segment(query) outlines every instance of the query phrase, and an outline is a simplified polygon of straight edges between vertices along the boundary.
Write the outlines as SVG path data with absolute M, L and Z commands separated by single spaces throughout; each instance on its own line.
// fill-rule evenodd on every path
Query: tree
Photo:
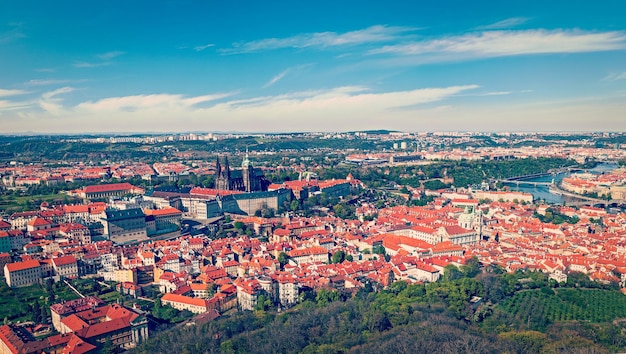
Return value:
M 443 279 L 447 281 L 451 281 L 459 279 L 463 276 L 463 274 L 456 266 L 452 264 L 449 264 L 444 267 L 444 270 Z
M 239 230 L 244 230 L 242 229 L 246 226 L 245 225 L 243 222 L 239 221 L 238 221 L 234 223 L 234 227 Z
M 298 210 L 300 208 L 300 204 L 298 200 L 296 199 L 294 199 L 290 204 L 290 210 L 294 212 Z
M 339 298 L 339 294 L 336 290 L 332 290 L 320 289 L 317 293 L 316 297 L 316 301 L 318 305 L 318 306 L 322 307 L 332 302 L 338 301 L 340 297 Z
M 40 323 L 42 322 L 41 315 L 41 309 L 40 305 L 38 301 L 35 301 L 32 305 L 31 309 L 31 313 L 32 319 L 35 323 Z
M 353 261 L 353 256 L 349 254 L 347 256 L 346 254 L 345 260 L 351 262 Z
M 108 338 L 107 338 L 105 342 L 101 348 L 100 353 L 107 354 L 112 354 L 117 353 L 117 349 L 115 345 L 113 343 L 110 337 Z
M 281 268 L 288 263 L 288 257 L 286 253 L 284 252 L 280 252 L 280 253 L 278 256 L 278 260 L 281 266 Z
M 345 254 L 344 251 L 340 250 L 334 253 L 331 259 L 331 262 L 335 264 L 341 263 L 343 262 L 345 258 Z
M 40 312 L 40 322 L 43 323 L 47 323 L 48 321 L 48 316 L 47 311 L 45 306 L 42 306 Z
M 263 293 L 257 296 L 257 303 L 255 307 L 256 312 L 257 311 L 267 311 L 271 306 L 271 300 L 268 294 Z
M 464 276 L 472 278 L 476 276 L 476 275 L 480 273 L 480 264 L 478 259 L 475 255 L 467 261 L 465 265 L 461 266 L 461 271 L 463 272 Z
M 386 252 L 384 246 L 380 245 L 379 245 L 372 247 L 372 252 L 375 254 L 380 254 L 384 255 Z

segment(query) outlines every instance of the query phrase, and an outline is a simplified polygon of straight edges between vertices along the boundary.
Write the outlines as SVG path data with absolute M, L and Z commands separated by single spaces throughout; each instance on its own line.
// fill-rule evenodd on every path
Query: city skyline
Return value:
M 61 3 L 21 2 L 0 5 L 0 122 L 3 133 L 77 133 L 225 131 L 250 132 L 337 131 L 380 129 L 411 131 L 626 131 L 626 23 L 622 20 L 626 5 L 617 1 L 603 1 L 592 7 L 584 1 L 559 1 L 546 5 L 536 1 L 515 5 L 489 1 L 476 4 L 452 1 L 436 4 L 357 2 L 298 4 L 298 8 L 287 2 L 218 4 L 188 2 L 110 2 L 102 8 L 72 1 Z

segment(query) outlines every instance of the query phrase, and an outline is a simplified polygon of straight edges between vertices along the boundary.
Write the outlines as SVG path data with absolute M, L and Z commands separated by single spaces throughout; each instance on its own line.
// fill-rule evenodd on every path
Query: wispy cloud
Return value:
M 476 27 L 475 29 L 480 30 L 488 30 L 505 29 L 509 29 L 523 24 L 529 21 L 531 18 L 521 17 L 514 17 L 512 18 L 508 18 L 488 25 Z
M 283 78 L 289 73 L 290 69 L 286 69 L 273 77 L 273 78 L 264 85 L 263 88 L 265 88 L 269 87 L 273 85 L 279 81 Z
M 6 97 L 10 96 L 21 95 L 29 93 L 29 92 L 21 90 L 11 89 L 0 89 L 0 97 Z
M 606 76 L 603 80 L 605 81 L 609 81 L 626 80 L 626 70 L 625 72 L 617 73 L 612 73 Z
M 45 111 L 49 113 L 54 116 L 67 112 L 62 104 L 62 99 L 57 97 L 56 96 L 72 92 L 75 89 L 71 87 L 63 87 L 58 89 L 46 92 L 41 95 L 41 98 L 38 102 L 39 106 Z
M 125 54 L 125 52 L 121 51 L 111 51 L 107 52 L 95 55 L 95 56 L 100 61 L 77 61 L 72 64 L 75 68 L 91 68 L 108 66 L 114 63 L 110 60 Z
M 605 32 L 587 32 L 575 30 L 526 30 L 522 31 L 491 31 L 439 38 L 398 45 L 390 45 L 369 51 L 369 54 L 385 54 L 428 58 L 429 56 L 438 60 L 457 60 L 506 56 L 555 53 L 572 53 L 606 51 L 626 49 L 626 33 L 621 31 Z
M 194 47 L 193 49 L 198 52 L 201 51 L 202 51 L 208 48 L 213 47 L 216 45 L 214 44 L 207 44 L 205 45 L 199 45 Z
M 87 80 L 83 79 L 78 80 L 60 79 L 33 79 L 25 83 L 25 85 L 30 86 L 38 86 L 57 85 L 64 84 L 77 83 L 84 82 Z
M 481 105 L 468 105 L 452 98 L 466 95 L 478 89 L 477 85 L 425 88 L 403 91 L 375 92 L 364 86 L 349 86 L 239 99 L 229 94 L 221 94 L 189 97 L 177 94 L 139 95 L 108 98 L 62 107 L 58 115 L 28 108 L 27 103 L 0 101 L 0 116 L 4 132 L 18 132 L 30 130 L 41 132 L 62 132 L 69 133 L 122 131 L 127 132 L 158 131 L 165 132 L 182 131 L 192 126 L 199 130 L 216 131 L 344 131 L 358 129 L 396 129 L 406 131 L 450 131 L 454 130 L 485 131 L 532 131 L 541 125 L 546 131 L 568 129 L 572 131 L 624 131 L 626 127 L 623 113 L 626 108 L 625 94 L 587 99 L 580 97 L 559 101 L 530 101 L 515 103 L 487 100 Z M 66 89 L 45 95 L 60 105 L 60 94 Z
M 44 113 L 27 109 L 14 114 L 24 115 L 24 119 L 6 121 L 6 131 L 24 131 L 35 125 L 41 131 L 61 131 L 72 132 L 111 131 L 112 127 L 127 131 L 144 131 L 148 130 L 179 131 L 181 124 L 208 130 L 281 131 L 297 129 L 316 131 L 321 129 L 344 130 L 350 127 L 380 127 L 382 117 L 395 128 L 405 124 L 415 125 L 415 111 L 420 105 L 445 100 L 468 90 L 477 89 L 477 84 L 447 87 L 425 88 L 405 91 L 375 92 L 365 86 L 347 86 L 328 89 L 301 91 L 285 94 L 236 99 L 233 93 L 226 93 L 188 97 L 176 94 L 154 94 L 113 97 L 71 105 L 64 105 L 60 95 L 71 92 L 72 88 L 64 88 L 44 93 L 36 104 Z M 55 119 L 45 119 L 46 115 Z
M 32 103 L 26 102 L 17 102 L 5 100 L 0 100 L 0 113 L 3 111 L 17 111 L 26 109 L 32 106 Z
M 97 55 L 98 58 L 105 61 L 108 61 L 114 58 L 122 55 L 126 53 L 122 51 L 111 51 L 109 52 L 108 52 L 100 54 Z
M 44 72 L 49 73 L 56 72 L 56 69 L 50 68 L 39 68 L 41 69 L 36 69 L 33 71 L 40 72 Z
M 111 65 L 111 62 L 86 62 L 81 61 L 73 63 L 75 64 L 72 65 L 77 68 L 90 68 L 106 66 Z
M 22 23 L 10 23 L 9 25 L 10 29 L 5 31 L 0 30 L 0 44 L 4 44 L 12 42 L 27 37 L 22 30 Z
M 261 87 L 263 88 L 267 88 L 275 84 L 279 81 L 283 79 L 285 76 L 300 73 L 314 66 L 316 64 L 310 63 L 308 64 L 299 65 L 291 67 L 290 67 L 284 70 L 276 75 L 265 84 Z
M 492 96 L 509 95 L 513 93 L 514 92 L 508 91 L 492 91 L 494 92 L 489 92 L 482 94 L 485 96 Z
M 22 90 L 12 89 L 0 89 L 0 112 L 5 111 L 23 110 L 31 106 L 32 102 L 20 100 L 20 99 L 17 100 L 13 99 L 13 96 L 18 96 L 23 95 L 30 94 L 30 92 Z M 1 99 L 6 98 L 8 99 Z
M 174 94 L 159 94 L 137 95 L 107 98 L 96 101 L 90 101 L 79 104 L 76 108 L 83 111 L 100 111 L 125 111 L 150 110 L 154 109 L 175 111 L 181 109 L 188 109 L 198 104 L 218 100 L 230 96 L 232 93 L 225 93 L 221 94 L 207 95 L 186 98 L 182 95 Z
M 408 32 L 414 32 L 417 28 L 405 27 L 396 27 L 380 25 L 376 25 L 364 29 L 342 33 L 330 32 L 325 32 L 307 33 L 285 38 L 270 38 L 246 42 L 235 43 L 232 48 L 221 49 L 220 52 L 227 54 L 249 53 L 253 52 L 291 48 L 323 48 L 385 42 L 395 40 L 403 36 Z

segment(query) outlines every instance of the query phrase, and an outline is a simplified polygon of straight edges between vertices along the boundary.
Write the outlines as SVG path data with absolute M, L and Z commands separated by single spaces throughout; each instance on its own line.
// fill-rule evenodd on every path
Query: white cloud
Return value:
M 427 60 L 429 56 L 434 60 L 456 60 L 505 56 L 554 53 L 570 53 L 604 51 L 626 49 L 626 33 L 617 31 L 611 32 L 587 32 L 575 30 L 524 30 L 522 31 L 491 31 L 446 37 L 398 45 L 390 45 L 369 51 L 370 54 L 386 54 L 417 57 Z
M 381 25 L 377 25 L 363 29 L 344 33 L 326 32 L 307 33 L 285 38 L 270 38 L 247 42 L 235 43 L 232 48 L 223 49 L 219 51 L 226 54 L 245 53 L 290 48 L 322 48 L 383 42 L 395 40 L 403 36 L 405 33 L 415 31 L 415 28 L 403 27 L 393 27 Z
M 514 17 L 512 18 L 508 18 L 488 25 L 476 27 L 476 29 L 481 30 L 507 29 L 521 25 L 529 21 L 531 19 L 524 17 Z
M 273 78 L 264 85 L 263 88 L 265 88 L 269 87 L 273 85 L 279 81 L 283 78 L 289 73 L 290 69 L 286 69 L 273 77 Z
M 0 112 L 5 111 L 21 110 L 29 107 L 33 104 L 28 101 L 11 101 L 7 99 L 6 100 L 2 100 L 3 97 L 10 97 L 23 95 L 31 93 L 23 90 L 9 89 L 0 89 Z
M 475 85 L 458 86 L 377 93 L 361 86 L 350 86 L 321 90 L 301 91 L 281 95 L 236 99 L 227 94 L 188 97 L 168 94 L 115 97 L 65 107 L 59 114 L 14 108 L 15 103 L 0 102 L 0 116 L 4 132 L 21 132 L 25 131 L 78 133 L 83 132 L 144 132 L 148 131 L 171 132 L 195 130 L 212 131 L 341 131 L 360 129 L 393 129 L 407 131 L 553 131 L 626 131 L 626 123 L 622 115 L 626 108 L 626 93 L 609 97 L 591 98 L 580 97 L 557 101 L 531 101 L 513 104 L 485 97 L 481 104 L 467 104 L 450 98 L 466 95 L 479 87 Z M 46 96 L 55 99 L 65 90 L 52 91 Z
M 28 108 L 32 106 L 32 103 L 28 102 L 15 102 L 4 100 L 0 100 L 0 113 L 3 111 L 7 111 L 22 110 Z
M 290 75 L 301 73 L 301 72 L 311 68 L 316 64 L 309 63 L 309 64 L 298 65 L 296 66 L 290 67 L 284 70 L 276 75 L 261 87 L 263 88 L 267 88 L 273 85 L 284 78 L 285 76 Z
M 360 127 L 381 127 L 389 124 L 401 124 L 420 105 L 444 100 L 467 90 L 476 89 L 477 85 L 466 85 L 440 88 L 428 88 L 404 91 L 375 93 L 363 86 L 348 86 L 322 90 L 299 91 L 281 95 L 234 99 L 230 93 L 189 97 L 173 94 L 138 95 L 106 98 L 101 100 L 84 102 L 74 106 L 64 106 L 59 95 L 73 91 L 69 87 L 47 92 L 36 102 L 44 112 L 28 110 L 19 113 L 28 118 L 11 121 L 3 120 L 7 124 L 7 131 L 19 131 L 32 130 L 33 125 L 43 132 L 64 131 L 68 132 L 121 131 L 177 131 L 190 129 L 211 130 L 272 131 L 307 130 L 339 130 Z M 51 121 L 45 117 L 55 117 Z
M 29 92 L 21 90 L 9 89 L 0 89 L 0 97 L 13 96 L 17 95 L 21 95 L 29 93 Z
M 56 116 L 66 112 L 66 110 L 62 104 L 63 99 L 55 97 L 56 96 L 72 92 L 75 89 L 71 87 L 63 87 L 58 89 L 46 92 L 42 94 L 40 99 L 38 102 L 39 106 L 45 111 L 49 113 L 54 116 Z
M 105 66 L 111 65 L 111 62 L 84 62 L 80 61 L 82 62 L 75 62 L 73 65 L 74 67 L 79 68 L 91 68 Z
M 75 61 L 72 65 L 77 68 L 92 68 L 106 66 L 113 64 L 111 60 L 126 53 L 122 51 L 111 51 L 95 55 L 100 61 Z
M 27 37 L 23 32 L 21 29 L 23 24 L 19 23 L 11 23 L 10 25 L 9 23 L 10 30 L 4 32 L 0 32 L 0 44 L 6 44 L 23 38 Z
M 214 44 L 205 44 L 207 45 L 202 45 L 196 46 L 195 45 L 194 50 L 198 52 L 201 51 L 202 51 L 208 48 L 213 47 L 216 45 Z
M 87 81 L 88 80 L 82 79 L 78 80 L 60 79 L 45 79 L 47 80 L 39 79 L 33 79 L 25 83 L 25 85 L 30 86 L 39 86 L 56 85 L 74 83 L 78 83 Z
M 98 58 L 105 61 L 109 61 L 110 60 L 121 55 L 125 54 L 125 52 L 121 51 L 112 51 L 108 52 L 100 54 L 97 55 Z
M 494 96 L 505 95 L 509 95 L 513 93 L 514 92 L 508 91 L 494 91 L 492 92 L 488 92 L 483 95 L 488 96 Z
M 626 70 L 625 72 L 617 73 L 612 73 L 608 75 L 604 78 L 605 81 L 609 81 L 626 80 Z
M 94 102 L 90 101 L 79 104 L 76 108 L 78 111 L 93 112 L 136 111 L 144 109 L 146 110 L 161 109 L 165 110 L 169 109 L 173 110 L 188 109 L 197 104 L 218 100 L 230 96 L 230 93 L 221 94 L 198 96 L 189 98 L 185 98 L 181 95 L 167 94 L 160 94 L 140 95 L 106 98 Z

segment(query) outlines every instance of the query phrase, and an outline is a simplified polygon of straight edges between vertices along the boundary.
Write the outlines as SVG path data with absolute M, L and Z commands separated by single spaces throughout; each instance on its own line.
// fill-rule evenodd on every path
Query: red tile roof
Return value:
M 171 207 L 171 208 L 160 209 L 158 210 L 144 209 L 144 211 L 145 215 L 149 216 L 150 215 L 155 216 L 176 215 L 182 215 L 181 211 L 175 208 Z
M 194 298 L 177 294 L 167 293 L 160 299 L 163 301 L 167 301 L 181 303 L 190 305 L 194 306 L 205 307 L 207 306 L 206 301 L 205 299 L 198 298 Z
M 102 192 L 123 191 L 130 191 L 137 188 L 129 183 L 117 183 L 113 184 L 93 185 L 84 187 L 84 193 L 98 193 Z
M 6 267 L 8 268 L 9 272 L 21 271 L 22 270 L 39 267 L 40 265 L 39 261 L 35 260 L 29 260 L 25 261 L 12 263 L 7 264 Z
M 52 260 L 56 266 L 62 266 L 72 264 L 78 263 L 77 262 L 76 258 L 72 255 L 67 255 L 69 256 L 64 256 L 56 258 L 55 258 Z

